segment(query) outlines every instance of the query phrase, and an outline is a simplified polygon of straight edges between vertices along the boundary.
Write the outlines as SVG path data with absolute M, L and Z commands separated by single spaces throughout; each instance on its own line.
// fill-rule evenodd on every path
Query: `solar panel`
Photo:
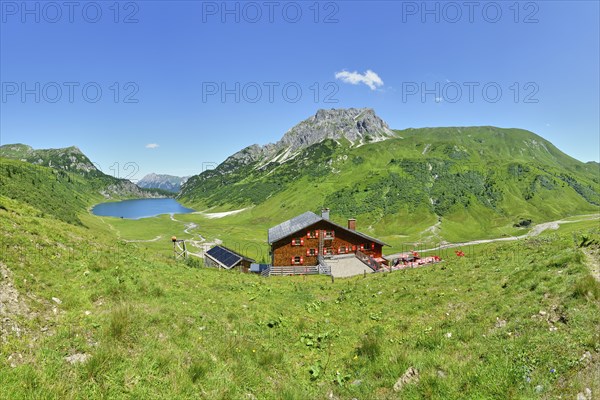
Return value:
M 237 264 L 242 258 L 238 255 L 231 252 L 224 248 L 219 246 L 216 246 L 206 252 L 206 253 L 219 262 L 227 268 L 231 268 Z

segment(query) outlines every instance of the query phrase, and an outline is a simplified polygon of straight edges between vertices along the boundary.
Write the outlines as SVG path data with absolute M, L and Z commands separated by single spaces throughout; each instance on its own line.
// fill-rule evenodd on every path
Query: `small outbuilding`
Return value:
M 244 256 L 224 246 L 218 245 L 204 253 L 205 266 L 221 268 L 230 270 L 235 268 L 239 268 L 244 272 L 249 272 L 251 264 L 257 262 L 254 260 Z
M 269 265 L 267 264 L 252 263 L 250 267 L 250 272 L 253 273 L 258 273 L 258 274 L 262 273 L 269 268 Z

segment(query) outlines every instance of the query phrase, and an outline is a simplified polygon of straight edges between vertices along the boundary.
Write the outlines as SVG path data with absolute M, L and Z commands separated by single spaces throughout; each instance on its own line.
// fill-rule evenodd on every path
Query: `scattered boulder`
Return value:
M 91 356 L 89 354 L 83 353 L 76 353 L 72 355 L 65 357 L 65 361 L 66 361 L 71 364 L 83 363 L 87 361 Z
M 577 400 L 591 400 L 593 399 L 592 394 L 592 390 L 589 388 L 585 388 L 584 392 L 581 392 L 577 394 Z
M 330 391 L 327 396 L 328 399 L 333 400 L 339 400 L 339 397 L 334 394 L 333 391 Z
M 50 298 L 52 299 L 52 301 L 59 305 L 63 303 L 62 302 L 59 298 L 55 297 Z
M 506 320 L 503 320 L 497 317 L 496 318 L 495 328 L 502 328 L 506 326 L 507 322 Z
M 586 351 L 582 356 L 579 361 L 581 363 L 585 365 L 589 364 L 592 360 L 592 355 L 590 351 Z
M 394 391 L 397 392 L 401 391 L 404 386 L 408 384 L 416 384 L 419 380 L 419 374 L 418 370 L 413 367 L 409 367 L 406 372 L 402 375 L 394 385 L 393 388 Z
M 11 368 L 15 368 L 20 365 L 24 363 L 24 359 L 22 354 L 20 353 L 14 353 L 8 356 L 7 360 Z

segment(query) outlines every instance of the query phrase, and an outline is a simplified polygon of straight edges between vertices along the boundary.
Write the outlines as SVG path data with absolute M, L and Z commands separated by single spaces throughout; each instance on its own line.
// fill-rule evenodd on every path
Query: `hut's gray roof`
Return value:
M 322 218 L 312 212 L 308 211 L 300 215 L 289 220 L 285 221 L 278 225 L 269 229 L 268 234 L 268 242 L 273 243 L 309 226 L 322 220 Z
M 268 242 L 271 244 L 291 235 L 312 225 L 324 219 L 312 212 L 308 211 L 300 215 L 269 229 L 268 234 Z M 375 238 L 354 230 L 350 230 L 345 227 L 335 223 L 328 219 L 327 222 L 339 228 L 360 236 L 369 241 L 375 242 L 386 246 L 387 244 Z

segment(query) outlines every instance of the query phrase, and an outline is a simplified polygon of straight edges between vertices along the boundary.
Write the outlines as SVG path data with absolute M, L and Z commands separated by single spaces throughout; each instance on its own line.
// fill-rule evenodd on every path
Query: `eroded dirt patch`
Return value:
M 11 335 L 19 337 L 25 332 L 17 321 L 21 317 L 28 317 L 30 313 L 29 308 L 25 302 L 19 295 L 18 290 L 14 287 L 12 273 L 4 264 L 0 263 L 0 341 L 6 343 Z

